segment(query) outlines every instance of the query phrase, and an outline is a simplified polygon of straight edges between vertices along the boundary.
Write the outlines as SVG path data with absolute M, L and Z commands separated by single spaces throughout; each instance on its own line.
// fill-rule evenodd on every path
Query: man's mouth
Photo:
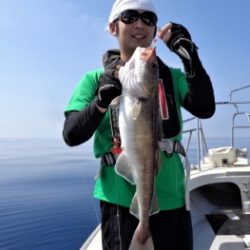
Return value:
M 146 36 L 142 34 L 133 34 L 132 37 L 137 40 L 142 40 L 142 39 L 146 38 Z

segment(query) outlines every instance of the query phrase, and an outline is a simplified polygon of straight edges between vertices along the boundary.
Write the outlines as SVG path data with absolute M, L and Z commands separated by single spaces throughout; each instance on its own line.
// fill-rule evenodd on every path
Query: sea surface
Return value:
M 0 139 L 0 250 L 76 250 L 80 248 L 84 241 L 100 221 L 99 210 L 99 202 L 92 197 L 94 179 L 98 170 L 98 161 L 93 157 L 92 150 L 92 143 L 88 142 L 78 147 L 69 147 L 60 139 Z M 230 146 L 230 138 L 208 138 L 208 147 Z M 247 147 L 250 153 L 250 141 L 248 136 L 244 138 L 237 138 L 236 142 L 237 147 Z M 189 151 L 191 162 L 195 163 L 196 156 L 194 152 L 195 142 L 191 144 Z
M 70 148 L 60 139 L 0 139 L 0 250 L 33 250 L 38 249 L 43 250 L 57 249 L 74 250 L 79 249 L 85 239 L 91 231 L 95 228 L 99 221 L 99 206 L 95 199 L 92 198 L 92 193 L 94 180 L 98 167 L 98 161 L 93 158 L 92 151 L 92 147 L 91 143 L 82 144 L 82 146 Z

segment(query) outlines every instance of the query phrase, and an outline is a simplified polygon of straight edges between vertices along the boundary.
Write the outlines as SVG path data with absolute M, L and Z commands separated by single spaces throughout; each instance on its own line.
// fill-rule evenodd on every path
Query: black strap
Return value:
M 168 157 L 172 157 L 173 153 L 177 153 L 182 155 L 182 156 L 186 157 L 186 153 L 184 148 L 181 143 L 181 142 L 173 140 L 168 139 L 164 139 L 160 141 L 159 141 L 158 145 L 160 150 L 165 152 L 167 156 Z M 115 165 L 116 161 L 118 155 L 114 155 L 113 153 L 108 153 L 101 157 L 101 166 L 111 166 Z
M 109 107 L 110 116 L 110 120 L 112 135 L 113 139 L 115 139 L 119 141 L 121 141 L 120 135 L 119 124 L 119 113 L 120 99 L 118 98 L 117 97 L 115 102 L 113 99 L 113 101 Z
M 116 156 L 112 153 L 109 153 L 105 154 L 103 157 L 102 155 L 101 162 L 101 166 L 108 166 L 115 165 L 116 161 Z
M 185 157 L 186 157 L 186 153 L 184 148 L 180 141 L 167 139 L 162 139 L 162 140 L 158 142 L 159 148 L 160 150 L 165 152 L 168 157 L 173 155 L 173 153 L 178 153 Z

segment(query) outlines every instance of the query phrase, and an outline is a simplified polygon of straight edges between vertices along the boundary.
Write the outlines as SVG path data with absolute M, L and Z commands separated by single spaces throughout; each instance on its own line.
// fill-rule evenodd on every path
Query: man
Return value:
M 191 39 L 189 32 L 181 25 L 173 23 L 167 23 L 157 34 L 157 15 L 152 0 L 115 0 L 109 19 L 109 29 L 112 35 L 117 38 L 120 50 L 111 50 L 106 53 L 103 58 L 104 69 L 96 70 L 86 73 L 75 90 L 65 111 L 66 118 L 63 133 L 65 142 L 71 146 L 77 145 L 87 141 L 94 133 L 94 152 L 96 157 L 101 159 L 101 169 L 95 185 L 94 197 L 100 199 L 102 220 L 102 235 L 103 249 L 128 249 L 136 227 L 139 221 L 129 213 L 129 207 L 136 188 L 130 184 L 124 179 L 116 174 L 114 168 L 116 158 L 112 152 L 119 136 L 117 129 L 117 124 L 112 112 L 108 112 L 111 101 L 121 93 L 121 85 L 119 81 L 119 68 L 129 60 L 137 47 L 149 47 L 156 36 L 163 41 L 170 50 L 179 56 L 184 65 L 185 75 L 181 70 L 167 67 L 158 56 L 159 74 L 164 84 L 164 90 L 168 111 L 168 117 L 162 120 L 162 128 L 164 136 L 172 147 L 172 150 L 165 152 L 162 161 L 161 170 L 156 178 L 156 192 L 160 207 L 160 212 L 150 217 L 150 229 L 155 249 L 185 250 L 192 249 L 192 231 L 190 213 L 185 208 L 185 179 L 184 170 L 178 153 L 183 153 L 180 146 L 182 123 L 180 107 L 184 108 L 194 115 L 200 118 L 209 118 L 215 113 L 215 106 L 213 90 L 211 82 L 199 59 L 196 46 Z

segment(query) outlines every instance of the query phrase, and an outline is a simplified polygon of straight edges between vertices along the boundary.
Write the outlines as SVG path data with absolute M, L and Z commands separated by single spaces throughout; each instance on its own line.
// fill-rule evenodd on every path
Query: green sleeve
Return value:
M 79 83 L 75 89 L 71 98 L 65 110 L 65 114 L 71 111 L 80 111 L 86 107 L 94 100 L 99 83 L 99 78 L 103 72 L 103 68 L 98 70 L 89 72 L 83 76 Z M 111 131 L 110 122 L 109 112 L 106 112 L 104 117 L 95 132 L 94 137 L 94 153 L 97 158 L 109 152 L 113 146 L 112 141 L 112 135 Z
M 75 89 L 67 106 L 66 105 L 65 114 L 69 112 L 74 110 L 79 111 L 86 107 L 95 97 L 97 88 L 98 88 L 99 80 L 100 75 L 103 73 L 103 69 L 98 69 L 98 70 L 87 72 L 82 78 Z

